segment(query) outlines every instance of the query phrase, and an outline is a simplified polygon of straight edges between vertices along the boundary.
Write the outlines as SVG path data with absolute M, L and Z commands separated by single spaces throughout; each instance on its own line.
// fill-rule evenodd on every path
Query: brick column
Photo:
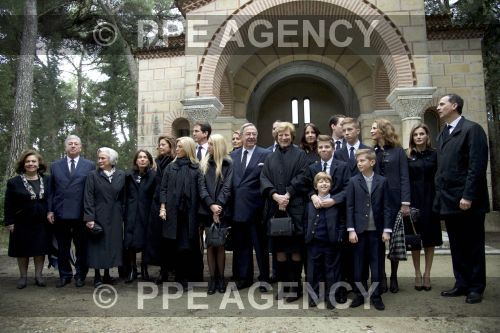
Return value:
M 404 149 L 408 148 L 408 144 L 410 132 L 413 126 L 422 121 L 422 117 L 429 102 L 432 100 L 433 94 L 436 90 L 436 87 L 414 87 L 410 88 L 395 88 L 390 94 L 387 99 L 391 106 L 400 116 L 402 120 L 401 125 L 402 133 L 401 142 Z
M 200 97 L 188 98 L 181 101 L 183 105 L 183 109 L 189 118 L 191 123 L 202 122 L 206 122 L 211 123 L 215 120 L 222 110 L 224 106 L 217 97 L 213 96 L 207 97 Z

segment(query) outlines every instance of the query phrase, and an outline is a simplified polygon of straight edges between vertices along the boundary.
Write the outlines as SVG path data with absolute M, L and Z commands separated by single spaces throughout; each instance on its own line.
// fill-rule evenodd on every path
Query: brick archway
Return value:
M 393 22 L 381 11 L 377 7 L 366 0 L 360 1 L 326 0 L 309 1 L 299 0 L 291 2 L 287 0 L 270 0 L 263 2 L 258 2 L 251 0 L 230 15 L 214 35 L 203 55 L 199 68 L 196 92 L 197 96 L 214 96 L 219 97 L 224 74 L 233 53 L 230 48 L 235 44 L 228 44 L 224 50 L 220 48 L 226 23 L 232 19 L 236 19 L 241 26 L 258 14 L 283 6 L 309 6 L 312 11 L 317 10 L 317 14 L 324 14 L 325 6 L 336 9 L 338 13 L 353 15 L 361 17 L 365 16 L 380 17 L 380 22 L 376 29 L 380 37 L 374 44 L 374 48 L 379 54 L 388 76 L 391 90 L 398 87 L 412 87 L 416 85 L 416 76 L 411 53 L 401 33 Z

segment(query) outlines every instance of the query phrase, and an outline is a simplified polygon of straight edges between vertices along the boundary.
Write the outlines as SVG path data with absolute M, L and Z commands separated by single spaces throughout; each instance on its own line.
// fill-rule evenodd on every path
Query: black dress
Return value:
M 12 257 L 25 257 L 42 256 L 49 253 L 50 236 L 49 225 L 47 218 L 48 177 L 44 177 L 34 181 L 28 181 L 37 197 L 32 200 L 30 194 L 24 185 L 20 176 L 12 177 L 8 182 L 5 196 L 4 215 L 4 225 L 10 225 L 14 224 L 14 231 L 10 233 L 8 255 Z M 45 192 L 42 199 L 40 197 L 40 179 L 43 181 Z
M 84 221 L 94 221 L 101 225 L 103 229 L 102 235 L 89 237 L 87 252 L 88 267 L 98 269 L 108 269 L 114 267 L 122 266 L 123 230 L 123 217 L 125 174 L 123 171 L 117 170 L 113 173 L 111 184 L 102 170 L 97 170 L 90 173 L 87 177 L 84 195 Z
M 427 150 L 420 152 L 413 150 L 408 160 L 411 194 L 411 200 L 412 206 L 420 209 L 420 217 L 417 223 L 415 223 L 416 231 L 421 234 L 423 246 L 426 247 L 438 246 L 442 244 L 442 239 L 441 226 L 439 216 L 432 211 L 432 207 L 435 195 L 435 190 L 434 179 L 437 168 L 437 155 L 435 150 Z
M 127 173 L 125 185 L 126 201 L 125 210 L 124 243 L 124 249 L 131 250 L 138 252 L 142 251 L 147 241 L 146 238 L 148 225 L 148 221 L 156 185 L 155 179 L 156 173 L 153 169 L 148 169 L 144 175 L 140 176 L 137 170 Z

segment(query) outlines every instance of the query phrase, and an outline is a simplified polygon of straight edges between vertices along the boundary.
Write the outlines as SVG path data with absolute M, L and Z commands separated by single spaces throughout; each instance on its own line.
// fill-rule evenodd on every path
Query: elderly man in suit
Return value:
M 455 282 L 454 287 L 441 293 L 444 297 L 466 296 L 465 301 L 470 304 L 482 302 L 482 295 L 486 286 L 485 253 L 485 230 L 484 225 L 485 215 L 489 210 L 489 199 L 487 186 L 486 173 L 488 158 L 487 138 L 484 129 L 478 124 L 466 119 L 461 115 L 464 102 L 460 96 L 453 94 L 449 94 L 441 98 L 437 108 L 439 116 L 447 124 L 438 138 L 438 167 L 435 179 L 436 195 L 433 208 L 435 212 L 439 213 L 445 221 L 449 238 Z
M 256 260 L 259 268 L 259 281 L 267 282 L 269 278 L 269 259 L 268 242 L 265 227 L 262 221 L 262 216 L 264 201 L 260 193 L 260 174 L 266 158 L 272 152 L 256 145 L 258 132 L 254 124 L 248 123 L 242 126 L 240 130 L 243 147 L 230 154 L 233 161 L 233 222 L 232 229 L 235 247 L 233 251 L 237 268 L 237 275 L 239 279 L 237 283 L 237 288 L 242 289 L 250 286 L 253 282 L 253 249 L 255 249 Z M 266 291 L 266 287 L 260 286 L 261 291 Z
M 76 254 L 75 271 L 74 277 L 76 287 L 83 287 L 88 270 L 86 259 L 87 233 L 83 219 L 83 200 L 84 188 L 87 176 L 90 172 L 96 169 L 95 163 L 80 157 L 81 147 L 81 139 L 75 135 L 69 135 L 65 141 L 66 157 L 52 163 L 50 169 L 50 188 L 48 200 L 48 211 L 47 218 L 50 223 L 54 224 L 55 234 L 58 246 L 58 265 L 60 280 L 56 287 L 63 287 L 72 281 L 73 273 L 70 262 L 70 256 L 71 242 L 74 242 Z

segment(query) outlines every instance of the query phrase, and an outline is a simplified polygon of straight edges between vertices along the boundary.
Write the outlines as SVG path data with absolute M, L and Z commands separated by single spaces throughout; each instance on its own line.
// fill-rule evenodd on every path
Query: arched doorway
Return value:
M 172 134 L 177 138 L 185 136 L 190 136 L 190 125 L 188 120 L 184 118 L 176 118 L 172 124 Z

